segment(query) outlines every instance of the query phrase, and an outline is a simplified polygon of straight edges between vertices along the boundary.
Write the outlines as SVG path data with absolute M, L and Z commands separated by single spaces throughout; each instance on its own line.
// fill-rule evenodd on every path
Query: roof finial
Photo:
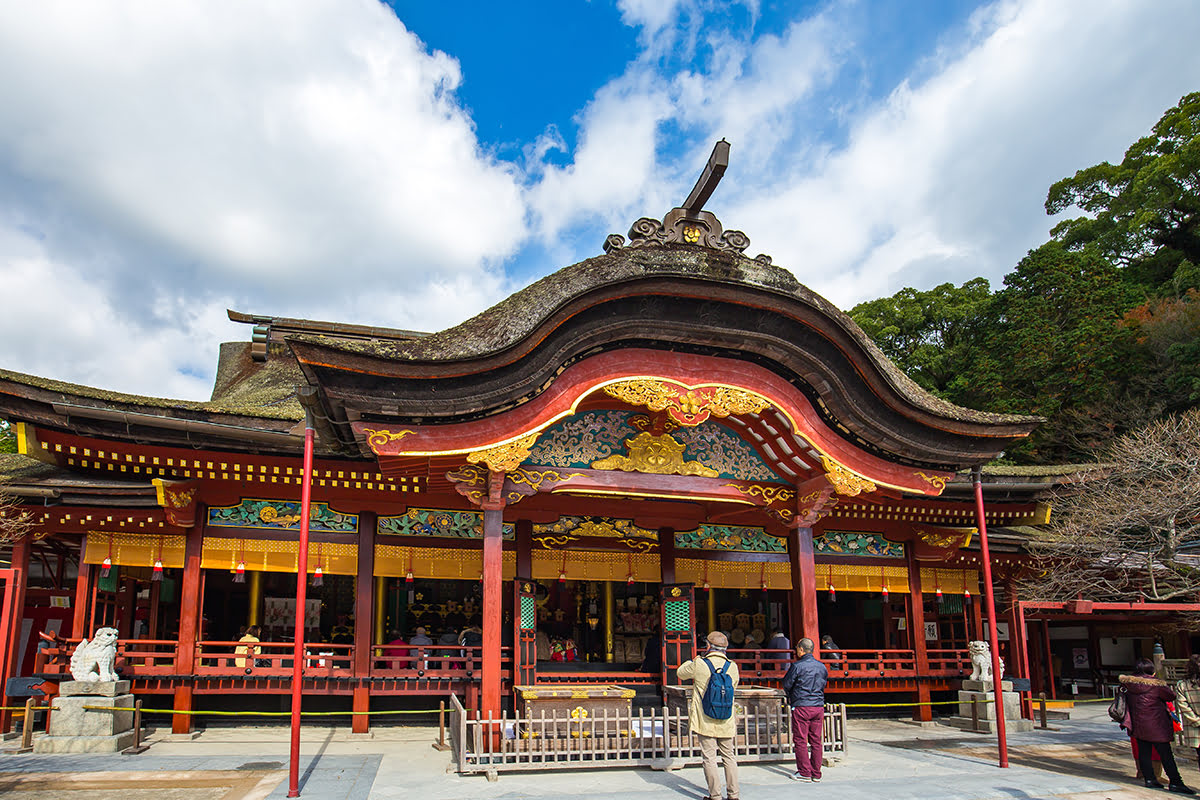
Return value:
M 741 253 L 749 246 L 749 239 L 743 232 L 734 230 L 724 230 L 719 220 L 711 213 L 703 210 L 704 205 L 718 185 L 729 163 L 730 143 L 723 139 L 716 143 L 704 170 L 683 205 L 669 211 L 662 221 L 644 217 L 637 220 L 630 228 L 628 246 L 624 237 L 618 234 L 609 234 L 604 243 L 605 254 L 624 247 L 639 247 L 649 245 L 676 244 L 693 245 L 714 250 L 730 250 Z M 764 264 L 771 264 L 770 256 L 760 255 L 754 259 Z
M 705 168 L 682 206 L 687 212 L 694 215 L 699 213 L 719 183 L 729 163 L 730 144 L 723 138 L 716 143 Z

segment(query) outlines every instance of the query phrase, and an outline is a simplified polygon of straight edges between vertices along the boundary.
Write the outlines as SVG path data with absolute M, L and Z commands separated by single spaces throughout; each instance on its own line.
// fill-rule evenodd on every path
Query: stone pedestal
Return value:
M 997 708 L 992 681 L 963 680 L 962 687 L 958 693 L 958 715 L 942 720 L 945 724 L 961 729 L 992 733 L 996 731 Z M 1001 680 L 1001 689 L 1003 713 L 1007 731 L 1019 731 L 1032 730 L 1033 726 L 1032 720 L 1021 719 L 1020 697 L 1019 693 L 1012 691 L 1012 682 Z M 973 704 L 977 717 L 973 716 Z
M 58 696 L 53 701 L 49 733 L 34 740 L 35 753 L 81 753 L 118 752 L 131 746 L 134 740 L 133 719 L 134 698 L 130 691 L 130 681 L 102 682 L 86 682 L 73 681 L 60 684 Z M 88 708 L 121 709 L 117 711 L 93 710 Z

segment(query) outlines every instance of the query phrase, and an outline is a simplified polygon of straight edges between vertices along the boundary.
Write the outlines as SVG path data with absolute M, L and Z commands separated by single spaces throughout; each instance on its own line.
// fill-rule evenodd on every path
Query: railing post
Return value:
M 22 753 L 32 752 L 33 717 L 35 705 L 35 697 L 29 697 L 26 702 L 25 707 L 25 715 L 23 721 L 21 746 L 17 752 Z
M 1040 728 L 1044 730 L 1048 728 L 1047 719 L 1047 714 L 1046 697 L 1044 692 L 1040 692 L 1038 696 L 1039 706 Z
M 148 745 L 143 745 L 141 741 L 141 731 L 142 699 L 135 700 L 133 726 L 134 724 L 134 741 L 132 746 L 123 751 L 124 754 L 138 754 L 148 749 Z
M 444 700 L 439 702 L 439 712 L 438 716 L 439 724 L 439 734 L 438 741 L 432 745 L 434 749 L 441 751 L 450 749 L 445 740 L 446 728 L 446 721 L 445 717 L 446 711 L 446 705 Z

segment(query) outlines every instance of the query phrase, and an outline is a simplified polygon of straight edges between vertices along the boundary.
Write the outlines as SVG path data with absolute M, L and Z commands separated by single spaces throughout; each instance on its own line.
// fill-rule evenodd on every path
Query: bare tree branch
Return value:
M 35 525 L 32 514 L 20 504 L 18 498 L 4 492 L 4 482 L 0 478 L 0 544 L 10 543 L 22 538 L 30 533 Z
M 1108 601 L 1200 599 L 1200 408 L 1150 424 L 1115 440 L 1094 477 L 1060 491 L 1055 498 L 1052 523 L 1030 543 L 1039 574 L 1023 583 L 1026 596 L 1053 601 L 1078 597 Z

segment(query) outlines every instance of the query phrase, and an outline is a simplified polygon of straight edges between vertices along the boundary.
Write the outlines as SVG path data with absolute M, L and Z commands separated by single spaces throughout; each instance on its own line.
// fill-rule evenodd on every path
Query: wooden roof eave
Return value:
M 500 378 L 516 369 L 520 361 L 534 358 L 539 346 L 554 331 L 538 328 L 522 343 L 485 358 L 440 362 L 400 362 L 361 352 L 347 352 L 331 342 L 305 337 L 288 340 L 309 381 L 321 384 L 331 407 L 341 405 L 377 419 L 392 416 L 404 421 L 419 414 L 425 420 L 437 419 L 439 401 L 444 415 L 452 417 L 470 407 L 473 416 L 488 416 L 488 408 L 510 408 L 532 398 L 547 385 L 547 376 L 556 374 L 556 363 L 529 364 L 510 380 Z M 895 385 L 894 376 L 882 369 L 862 369 L 863 365 L 877 365 L 878 353 L 873 353 L 854 337 L 840 336 L 834 345 L 859 367 L 842 377 L 832 374 L 810 374 L 816 362 L 797 366 L 815 392 L 821 386 L 822 407 L 843 409 L 841 423 L 884 449 L 919 450 L 928 437 L 914 433 L 906 436 L 876 417 L 883 407 L 908 419 L 914 431 L 925 430 L 941 437 L 970 438 L 974 444 L 962 443 L 956 456 L 924 457 L 925 463 L 968 464 L 987 460 L 1003 449 L 1028 435 L 1040 423 L 1040 418 L 992 415 L 962 409 L 967 418 L 938 417 L 934 410 L 916 406 Z M 597 338 L 598 327 L 593 325 L 574 339 L 574 350 L 568 353 L 555 352 L 557 358 L 570 360 L 605 347 Z M 477 377 L 480 383 L 470 382 L 472 392 L 467 405 L 454 401 L 454 385 L 442 381 L 456 379 L 465 386 L 467 376 Z M 663 353 L 699 339 L 693 329 L 662 340 Z M 727 333 L 744 346 L 752 345 L 757 333 L 747 331 Z M 848 384 L 862 380 L 868 388 L 872 399 L 858 398 Z M 763 340 L 763 352 L 779 352 L 780 342 Z M 609 327 L 618 335 L 628 327 L 627 321 L 619 320 Z M 545 319 L 550 329 L 569 325 L 569 320 Z M 372 390 L 382 382 L 382 390 L 368 392 L 364 387 L 369 375 Z M 334 378 L 337 374 L 360 376 L 347 382 Z M 747 352 L 744 357 L 761 360 L 762 354 Z M 440 394 L 433 395 L 433 387 L 439 383 Z M 839 391 L 844 398 L 834 400 Z
M 101 438 L 176 446 L 211 446 L 215 449 L 225 449 L 292 453 L 302 448 L 304 439 L 294 431 L 296 423 L 291 420 L 228 414 L 187 407 L 187 403 L 181 402 L 179 407 L 150 406 L 137 402 L 137 398 L 101 400 L 84 394 L 50 390 L 8 378 L 0 378 L 0 416 L 11 422 L 19 422 Z

